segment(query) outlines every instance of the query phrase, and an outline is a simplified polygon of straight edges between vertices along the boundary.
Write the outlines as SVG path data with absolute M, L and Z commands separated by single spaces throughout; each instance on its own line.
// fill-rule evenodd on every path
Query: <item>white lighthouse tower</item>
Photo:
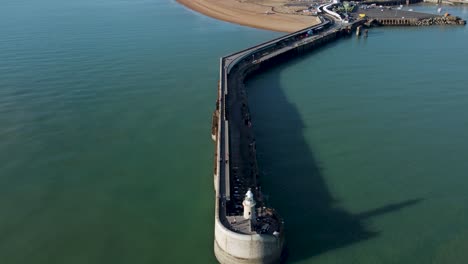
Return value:
M 254 199 L 253 193 L 252 193 L 250 187 L 246 194 L 243 203 L 244 211 L 243 215 L 244 219 L 252 219 L 254 222 L 256 218 L 255 211 L 255 207 L 256 203 Z

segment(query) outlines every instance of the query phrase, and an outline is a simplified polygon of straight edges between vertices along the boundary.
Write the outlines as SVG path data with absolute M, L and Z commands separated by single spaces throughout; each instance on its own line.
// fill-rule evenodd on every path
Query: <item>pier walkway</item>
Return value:
M 259 173 L 256 156 L 256 145 L 244 82 L 249 75 L 283 59 L 287 59 L 298 54 L 317 47 L 341 36 L 342 32 L 348 32 L 355 24 L 349 24 L 344 26 L 335 24 L 332 17 L 323 17 L 321 24 L 290 34 L 226 56 L 220 59 L 220 70 L 217 105 L 213 118 L 212 135 L 216 142 L 216 153 L 214 182 L 216 194 L 215 219 L 215 255 L 221 263 L 277 263 L 282 252 L 284 237 L 284 222 L 280 215 L 265 203 L 261 189 Z M 248 189 L 252 192 L 256 205 L 253 209 L 254 218 L 246 220 L 243 216 L 243 202 Z M 362 24 L 364 20 L 355 23 Z
M 262 193 L 256 155 L 256 145 L 244 81 L 252 74 L 308 51 L 313 50 L 344 35 L 349 35 L 352 30 L 368 22 L 368 18 L 361 19 L 357 17 L 353 23 L 344 23 L 339 14 L 326 14 L 320 18 L 322 23 L 220 58 L 220 71 L 216 111 L 213 113 L 212 137 L 216 142 L 214 184 L 216 193 L 215 212 L 215 254 L 220 263 L 279 263 L 284 241 L 284 222 L 280 215 L 266 204 Z M 389 16 L 390 9 L 366 10 L 366 16 L 373 17 L 385 25 L 385 16 Z M 417 21 L 421 19 L 432 19 L 437 16 L 420 13 L 398 10 L 395 14 L 403 14 L 413 21 Z M 244 207 L 246 195 L 249 189 L 250 201 L 254 201 L 252 207 Z M 252 213 L 252 218 L 243 215 Z
M 250 187 L 260 205 L 258 214 L 259 218 L 264 217 L 266 222 L 273 222 L 280 219 L 269 218 L 262 210 L 265 206 L 261 192 L 261 188 L 259 184 L 257 163 L 256 159 L 255 142 L 245 90 L 243 84 L 246 75 L 246 71 L 271 59 L 295 49 L 299 46 L 318 39 L 334 26 L 333 22 L 329 19 L 323 19 L 323 22 L 319 25 L 296 32 L 285 36 L 221 58 L 219 96 L 218 100 L 219 118 L 217 128 L 217 149 L 219 158 L 216 162 L 219 169 L 217 176 L 218 180 L 217 195 L 220 200 L 219 217 L 228 229 L 246 234 L 256 233 L 256 227 L 246 228 L 240 228 L 242 221 L 229 221 L 236 216 L 242 217 L 242 202 L 247 191 Z M 258 221 L 255 226 L 263 226 L 264 222 Z M 315 34 L 309 34 L 315 30 Z M 279 230 L 271 230 L 271 233 Z M 319 27 L 321 32 L 317 31 Z

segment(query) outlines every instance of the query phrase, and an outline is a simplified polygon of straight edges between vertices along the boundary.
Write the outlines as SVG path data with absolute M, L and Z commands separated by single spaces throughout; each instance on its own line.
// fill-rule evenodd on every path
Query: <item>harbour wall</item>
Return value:
M 242 141 L 239 137 L 234 136 L 235 140 L 231 140 L 231 128 L 234 127 L 233 132 L 239 133 L 238 129 L 244 125 L 239 123 L 250 121 L 244 82 L 250 77 L 259 72 L 306 53 L 312 51 L 345 35 L 349 35 L 356 28 L 364 24 L 371 24 L 372 20 L 384 25 L 391 25 L 412 26 L 423 21 L 456 21 L 456 24 L 462 24 L 463 20 L 422 13 L 385 9 L 365 9 L 366 19 L 360 19 L 350 24 L 341 25 L 343 21 L 336 25 L 337 18 L 325 15 L 322 24 L 293 33 L 226 56 L 220 59 L 220 71 L 216 109 L 213 115 L 212 136 L 216 143 L 215 154 L 214 188 L 216 196 L 215 203 L 215 217 L 214 248 L 215 256 L 221 264 L 231 264 L 278 263 L 282 260 L 285 237 L 284 223 L 281 219 L 278 229 L 273 233 L 267 234 L 252 230 L 247 232 L 238 230 L 228 218 L 227 204 L 231 199 L 231 162 L 235 161 L 230 149 L 240 149 L 240 145 L 249 145 L 249 142 Z M 255 148 L 250 149 L 250 156 L 242 160 L 252 167 L 252 175 L 243 175 L 243 177 L 252 177 L 255 183 L 258 176 L 258 171 Z M 237 119 L 230 115 L 235 113 L 240 105 L 245 106 L 247 119 Z M 252 130 L 246 133 L 253 134 Z M 259 191 L 255 191 L 257 196 Z
M 244 81 L 254 74 L 309 51 L 313 50 L 342 36 L 349 33 L 353 29 L 366 21 L 361 21 L 342 27 L 334 26 L 331 19 L 325 19 L 320 25 L 302 30 L 233 54 L 220 58 L 220 80 L 218 88 L 218 97 L 216 109 L 213 115 L 212 136 L 216 143 L 214 186 L 216 195 L 215 210 L 215 227 L 214 248 L 215 256 L 221 264 L 242 263 L 248 264 L 261 263 L 279 263 L 283 252 L 285 236 L 283 224 L 282 223 L 277 235 L 265 234 L 243 234 L 233 230 L 226 216 L 225 202 L 229 194 L 230 149 L 229 132 L 230 125 L 229 110 L 226 103 L 229 99 L 229 93 L 245 89 Z M 311 30 L 315 30 L 315 34 L 311 36 L 306 35 Z M 256 167 L 256 158 L 253 162 Z

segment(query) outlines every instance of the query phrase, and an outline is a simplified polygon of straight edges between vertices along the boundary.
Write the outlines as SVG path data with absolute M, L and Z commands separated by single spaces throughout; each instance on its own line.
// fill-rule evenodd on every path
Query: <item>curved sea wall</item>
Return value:
M 272 235 L 258 234 L 249 235 L 237 233 L 227 228 L 222 222 L 219 216 L 215 219 L 215 234 L 214 249 L 215 255 L 219 262 L 225 264 L 243 263 L 247 264 L 262 263 L 279 263 L 280 261 L 284 240 L 284 236 L 276 237 Z
M 214 187 L 216 195 L 215 209 L 214 252 L 219 262 L 223 264 L 243 263 L 247 264 L 262 263 L 281 263 L 285 238 L 284 222 L 277 212 L 265 204 L 258 181 L 259 176 L 256 157 L 255 143 L 244 83 L 249 76 L 303 53 L 314 49 L 338 38 L 364 22 L 360 21 L 343 27 L 335 26 L 331 19 L 324 18 L 320 24 L 220 58 L 220 80 L 218 90 L 218 98 L 215 111 L 213 115 L 212 138 L 216 141 L 215 156 Z M 239 202 L 239 189 L 241 194 L 245 193 L 245 186 L 252 190 L 257 206 L 253 209 L 258 218 L 245 220 L 239 212 L 243 206 Z

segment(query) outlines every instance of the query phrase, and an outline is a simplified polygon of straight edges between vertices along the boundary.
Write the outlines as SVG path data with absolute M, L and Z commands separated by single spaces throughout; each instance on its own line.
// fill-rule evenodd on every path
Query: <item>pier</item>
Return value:
M 213 114 L 212 137 L 215 142 L 215 156 L 214 185 L 216 198 L 215 203 L 215 224 L 214 251 L 217 259 L 221 264 L 248 263 L 279 263 L 283 258 L 283 251 L 285 240 L 284 220 L 277 211 L 268 205 L 264 198 L 261 187 L 261 180 L 256 157 L 256 144 L 245 87 L 245 80 L 257 72 L 261 71 L 324 45 L 343 36 L 349 36 L 354 29 L 359 28 L 373 19 L 380 19 L 381 24 L 386 25 L 384 12 L 379 9 L 376 16 L 370 11 L 366 14 L 367 18 L 357 18 L 351 23 L 343 23 L 339 14 L 328 11 L 326 15 L 322 16 L 320 24 L 284 36 L 220 58 L 218 93 L 216 108 Z M 406 20 L 402 20 L 401 25 L 413 25 L 411 21 L 418 21 L 422 19 L 432 19 L 437 16 L 413 12 L 405 13 Z M 329 5 L 323 7 L 326 12 Z
M 244 83 L 249 76 L 274 64 L 313 49 L 349 33 L 355 27 L 365 22 L 364 20 L 344 26 L 335 24 L 333 19 L 324 17 L 321 24 L 261 44 L 254 47 L 231 54 L 220 59 L 220 71 L 216 109 L 213 115 L 212 136 L 216 143 L 214 182 L 216 194 L 215 219 L 215 237 L 214 248 L 216 257 L 220 263 L 279 263 L 282 257 L 285 236 L 284 221 L 278 212 L 265 203 L 261 189 L 260 178 L 256 155 L 255 137 L 253 131 Z

